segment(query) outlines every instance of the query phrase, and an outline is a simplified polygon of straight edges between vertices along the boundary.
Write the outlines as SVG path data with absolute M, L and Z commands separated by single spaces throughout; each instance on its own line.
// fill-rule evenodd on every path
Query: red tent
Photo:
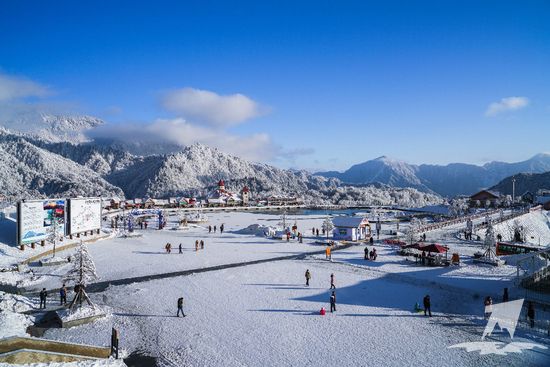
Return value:
M 448 248 L 444 246 L 437 244 L 431 244 L 429 245 L 422 246 L 418 249 L 429 253 L 444 253 L 448 251 Z

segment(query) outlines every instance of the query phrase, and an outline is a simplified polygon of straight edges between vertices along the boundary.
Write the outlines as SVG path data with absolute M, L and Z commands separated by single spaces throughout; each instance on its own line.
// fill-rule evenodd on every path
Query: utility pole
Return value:
M 516 180 L 514 176 L 512 179 L 512 202 L 515 203 L 515 184 Z

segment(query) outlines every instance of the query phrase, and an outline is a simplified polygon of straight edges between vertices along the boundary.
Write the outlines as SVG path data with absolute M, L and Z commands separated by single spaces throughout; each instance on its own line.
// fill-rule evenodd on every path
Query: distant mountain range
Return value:
M 43 119 L 37 125 L 41 133 L 25 126 L 17 130 L 0 128 L 0 193 L 10 200 L 51 196 L 91 196 L 141 198 L 148 196 L 160 198 L 185 195 L 202 196 L 223 177 L 229 190 L 237 192 L 245 185 L 249 186 L 253 195 L 297 195 L 310 204 L 372 205 L 422 206 L 442 202 L 442 198 L 436 194 L 424 192 L 411 188 L 399 188 L 378 184 L 356 186 L 343 184 L 339 179 L 315 176 L 305 171 L 283 170 L 266 164 L 250 162 L 198 143 L 181 149 L 177 152 L 166 154 L 136 155 L 131 152 L 138 145 L 129 146 L 104 140 L 99 142 L 80 139 L 81 130 L 90 128 L 88 124 L 80 125 L 85 118 L 59 119 L 45 130 L 59 132 L 54 138 L 44 133 Z
M 497 191 L 505 195 L 512 195 L 513 187 L 512 179 L 515 179 L 515 193 L 517 197 L 528 191 L 536 195 L 539 189 L 545 189 L 550 190 L 550 172 L 549 172 L 539 174 L 523 173 L 508 177 L 501 181 L 490 189 L 496 191 Z
M 444 165 L 431 165 L 427 164 L 417 165 L 409 164 L 402 161 L 390 159 L 384 156 L 355 165 L 343 172 L 332 171 L 315 173 L 315 175 L 326 177 L 337 178 L 346 183 L 363 184 L 378 182 L 396 187 L 412 187 L 420 190 L 438 193 L 443 196 L 451 197 L 457 195 L 470 195 L 481 189 L 490 187 L 507 177 L 521 173 L 541 173 L 550 171 L 550 154 L 536 154 L 535 156 L 525 161 L 515 163 L 491 162 L 481 166 L 469 164 L 455 163 Z

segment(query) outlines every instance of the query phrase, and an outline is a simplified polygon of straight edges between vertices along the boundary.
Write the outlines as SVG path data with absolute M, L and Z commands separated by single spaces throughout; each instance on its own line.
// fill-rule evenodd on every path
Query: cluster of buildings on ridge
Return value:
M 122 208 L 129 209 L 138 208 L 142 209 L 155 208 L 174 208 L 197 207 L 216 207 L 251 206 L 292 206 L 304 204 L 302 200 L 294 196 L 271 196 L 263 198 L 251 198 L 251 191 L 246 185 L 241 189 L 239 193 L 232 192 L 226 189 L 224 180 L 223 179 L 218 182 L 216 187 L 207 194 L 204 198 L 184 197 L 173 197 L 166 199 L 158 199 L 149 197 L 124 200 L 117 197 L 114 197 L 104 202 L 104 209 L 117 209 Z

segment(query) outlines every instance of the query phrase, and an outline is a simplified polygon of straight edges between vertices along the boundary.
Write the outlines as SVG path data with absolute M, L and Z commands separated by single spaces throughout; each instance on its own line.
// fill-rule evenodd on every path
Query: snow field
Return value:
M 517 365 L 542 366 L 549 360 L 549 354 L 528 352 L 520 355 L 496 356 L 483 356 L 457 349 L 446 349 L 450 345 L 480 339 L 482 327 L 472 322 L 477 304 L 468 297 L 428 284 L 422 286 L 397 281 L 372 271 L 314 259 L 299 261 L 281 261 L 123 286 L 112 287 L 102 294 L 93 295 L 94 301 L 101 303 L 104 294 L 112 308 L 112 317 L 95 323 L 91 327 L 78 327 L 67 330 L 50 330 L 45 337 L 79 342 L 100 343 L 108 339 L 111 325 L 120 329 L 122 347 L 128 350 L 141 349 L 157 357 L 161 366 L 239 366 L 262 365 L 287 366 L 299 365 L 310 366 L 338 365 L 345 366 L 423 366 L 427 364 L 440 366 Z M 320 307 L 328 308 L 330 273 L 336 276 L 337 313 L 319 316 Z M 411 312 L 414 306 L 427 293 L 431 294 L 434 317 L 430 318 Z M 186 318 L 176 318 L 176 299 L 183 295 Z M 312 279 L 309 288 L 304 286 L 304 271 L 310 268 Z M 462 315 L 449 314 L 449 305 L 455 305 Z

